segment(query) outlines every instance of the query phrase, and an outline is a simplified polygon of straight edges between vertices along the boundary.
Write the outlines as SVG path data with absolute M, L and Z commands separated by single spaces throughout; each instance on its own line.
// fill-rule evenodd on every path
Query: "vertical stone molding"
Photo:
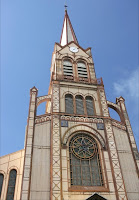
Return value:
M 112 164 L 115 180 L 116 184 L 116 188 L 118 195 L 118 200 L 127 200 L 127 199 L 124 183 L 123 179 L 120 165 L 117 151 L 115 142 L 114 137 L 111 121 L 110 123 L 110 120 L 105 120 L 106 134 L 107 134 L 108 142 L 110 153 Z
M 52 93 L 53 91 L 52 96 L 52 105 L 53 103 L 52 110 L 54 112 L 59 112 L 59 85 L 53 84 L 53 89 Z
M 61 172 L 60 155 L 60 122 L 59 115 L 56 115 L 54 114 L 52 118 L 52 144 L 51 148 L 52 154 L 52 172 L 51 176 L 52 181 L 51 192 L 51 196 L 52 200 L 61 200 Z M 60 102 L 59 95 L 59 85 L 53 84 L 52 103 L 52 109 L 53 113 L 56 113 L 59 112 L 59 106 Z
M 99 92 L 102 109 L 102 112 L 103 116 L 108 117 L 109 117 L 109 115 L 107 103 L 104 91 L 103 89 L 100 89 Z
M 25 150 L 24 167 L 23 176 L 22 185 L 21 196 L 21 200 L 28 200 L 29 198 L 30 183 L 31 173 L 31 168 L 32 154 L 33 144 L 34 128 L 35 120 L 36 110 L 37 94 L 38 90 L 34 87 L 30 90 L 30 99 L 29 112 L 28 119 L 27 130 L 26 137 Z
M 59 116 L 55 115 L 53 117 L 53 136 L 52 143 L 53 141 L 52 155 L 53 159 L 52 157 L 52 200 L 61 200 L 61 172 L 60 155 L 60 133 L 59 120 Z

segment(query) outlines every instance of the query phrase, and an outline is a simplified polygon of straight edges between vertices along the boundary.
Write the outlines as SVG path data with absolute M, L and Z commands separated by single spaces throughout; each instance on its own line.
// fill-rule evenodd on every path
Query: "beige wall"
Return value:
M 34 140 L 33 145 L 32 165 L 31 177 L 30 194 L 30 199 L 33 200 L 39 200 L 48 199 L 49 200 L 50 196 L 50 122 L 51 121 L 43 123 L 37 124 L 35 126 Z
M 5 200 L 6 198 L 7 191 L 8 187 L 8 183 L 10 171 L 13 169 L 16 169 L 17 171 L 16 185 L 15 186 L 14 200 L 20 200 L 21 185 L 22 181 L 23 168 L 24 154 L 24 149 L 19 151 L 18 151 L 7 155 L 0 158 L 0 173 L 3 173 L 4 175 L 3 188 L 2 186 L 1 200 Z
M 124 180 L 125 185 L 128 198 L 128 200 L 139 200 L 139 181 L 136 169 L 134 160 L 132 155 L 131 148 L 129 144 L 129 142 L 126 131 L 121 130 L 115 127 L 113 127 L 115 139 L 116 139 L 116 143 L 121 167 Z

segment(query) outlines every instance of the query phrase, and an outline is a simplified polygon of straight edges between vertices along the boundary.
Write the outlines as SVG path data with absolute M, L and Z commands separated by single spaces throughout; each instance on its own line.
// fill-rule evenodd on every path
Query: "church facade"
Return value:
M 102 78 L 97 78 L 95 72 L 93 59 L 90 48 L 85 49 L 80 46 L 77 39 L 68 15 L 67 10 L 65 10 L 65 14 L 60 43 L 55 43 L 51 66 L 51 77 L 48 95 L 40 96 L 37 95 L 38 91 L 34 86 L 30 91 L 30 99 L 28 120 L 25 137 L 25 144 L 24 149 L 7 155 L 0 158 L 0 199 L 3 200 L 97 200 L 139 200 L 139 157 L 137 148 L 123 97 L 116 98 L 116 103 L 109 102 L 106 98 L 104 86 Z M 46 102 L 46 113 L 42 115 L 36 115 L 37 108 L 42 102 Z M 108 107 L 114 109 L 120 117 L 120 121 L 114 120 L 110 116 Z

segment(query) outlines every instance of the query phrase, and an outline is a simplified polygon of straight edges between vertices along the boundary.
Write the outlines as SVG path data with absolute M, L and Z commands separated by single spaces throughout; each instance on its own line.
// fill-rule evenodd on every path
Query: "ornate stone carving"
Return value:
M 104 90 L 100 89 L 99 91 L 100 97 L 102 108 L 103 116 L 109 117 L 108 107 L 107 104 L 105 96 Z
M 48 121 L 52 120 L 51 119 L 51 116 L 47 115 L 45 116 L 37 117 L 35 120 L 35 124 L 42 123 Z
M 67 116 L 62 115 L 61 118 L 61 120 L 76 121 L 81 122 L 96 123 L 103 123 L 103 119 L 99 118 L 93 118 L 81 117 Z

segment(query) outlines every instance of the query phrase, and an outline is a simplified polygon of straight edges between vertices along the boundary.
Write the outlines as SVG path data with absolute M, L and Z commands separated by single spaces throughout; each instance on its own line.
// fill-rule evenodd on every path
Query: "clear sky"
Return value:
M 64 6 L 65 0 L 1 0 L 1 128 L 0 155 L 4 155 L 24 148 L 25 129 L 27 122 L 29 104 L 30 88 L 36 86 L 39 91 L 38 96 L 47 94 L 49 85 L 50 75 L 51 58 L 55 42 L 59 42 L 61 33 L 64 16 Z M 138 0 L 89 0 L 85 1 L 77 0 L 68 0 L 68 13 L 79 43 L 83 48 L 92 47 L 92 53 L 94 60 L 97 77 L 103 77 L 107 99 L 115 103 L 115 98 L 121 96 L 125 97 L 127 109 L 136 141 L 139 147 L 139 86 L 138 76 L 139 74 L 138 55 L 139 55 L 138 48 Z

